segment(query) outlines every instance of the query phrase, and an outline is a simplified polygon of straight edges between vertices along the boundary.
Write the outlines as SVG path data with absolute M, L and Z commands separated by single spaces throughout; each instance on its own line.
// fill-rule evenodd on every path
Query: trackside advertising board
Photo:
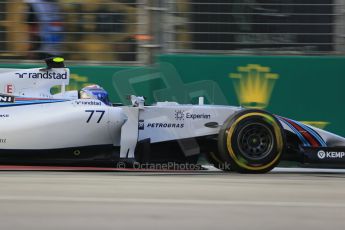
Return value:
M 203 96 L 206 103 L 240 105 L 251 108 L 259 108 L 267 110 L 273 113 L 292 118 L 336 133 L 345 136 L 345 110 L 344 106 L 345 94 L 345 57 L 265 56 L 234 56 L 212 55 L 159 55 L 155 65 L 146 67 L 90 66 L 69 66 L 71 70 L 70 86 L 66 89 L 79 89 L 88 84 L 99 84 L 108 91 L 113 102 L 129 103 L 127 95 L 132 94 L 143 95 L 147 97 L 147 102 L 173 100 L 182 103 L 198 103 L 198 96 Z M 33 68 L 38 66 L 27 65 L 1 64 L 0 68 Z
M 174 66 L 185 83 L 206 80 L 211 80 L 217 83 L 219 87 L 224 94 L 229 104 L 241 105 L 247 107 L 261 108 L 280 115 L 296 119 L 333 132 L 345 136 L 345 57 L 314 57 L 292 56 L 283 57 L 279 56 L 230 56 L 182 55 L 164 55 L 159 57 L 159 62 L 167 62 Z

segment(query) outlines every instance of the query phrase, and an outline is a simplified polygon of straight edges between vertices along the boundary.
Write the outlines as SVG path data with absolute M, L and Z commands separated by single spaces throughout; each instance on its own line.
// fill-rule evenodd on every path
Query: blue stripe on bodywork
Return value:
M 300 134 L 300 132 L 289 123 L 283 119 L 279 117 L 277 118 L 291 128 L 301 141 L 305 147 L 309 147 L 311 146 L 309 142 L 303 137 L 304 136 Z
M 300 122 L 295 121 L 293 121 L 307 131 L 316 139 L 317 139 L 322 147 L 327 147 L 327 144 L 326 143 L 322 138 L 316 131 L 311 128 Z
M 0 107 L 7 107 L 20 106 L 29 105 L 44 104 L 51 103 L 64 102 L 67 100 L 34 100 L 30 101 L 17 101 L 14 103 L 0 103 Z

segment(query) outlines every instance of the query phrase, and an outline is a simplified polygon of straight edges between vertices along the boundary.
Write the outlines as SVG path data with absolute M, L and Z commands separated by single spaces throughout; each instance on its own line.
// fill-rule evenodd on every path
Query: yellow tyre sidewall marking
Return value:
M 246 169 L 253 170 L 263 170 L 271 166 L 277 162 L 278 161 L 283 150 L 283 137 L 282 137 L 280 128 L 276 122 L 270 115 L 256 112 L 252 112 L 252 113 L 245 114 L 240 117 L 233 123 L 228 131 L 227 136 L 227 146 L 228 152 L 233 160 L 240 166 Z M 232 136 L 236 127 L 239 122 L 246 118 L 251 116 L 259 116 L 267 119 L 272 125 L 274 129 L 275 138 L 277 141 L 277 149 L 279 152 L 276 157 L 272 161 L 265 165 L 256 167 L 250 166 L 242 162 L 236 155 L 233 150 L 231 143 Z

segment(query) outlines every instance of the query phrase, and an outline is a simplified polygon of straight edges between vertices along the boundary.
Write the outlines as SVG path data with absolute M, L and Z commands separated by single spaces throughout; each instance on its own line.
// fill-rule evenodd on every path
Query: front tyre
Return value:
M 226 162 L 224 162 L 220 156 L 220 155 L 217 151 L 213 152 L 212 151 L 205 154 L 207 161 L 212 164 L 215 168 L 225 171 L 233 171 L 231 167 L 230 163 Z
M 236 113 L 227 120 L 222 127 L 219 133 L 218 144 L 219 153 L 225 162 L 230 162 L 232 170 L 243 173 L 264 173 L 270 171 L 279 163 L 284 150 L 285 142 L 284 131 L 279 121 L 272 115 L 262 110 L 249 109 L 245 109 Z

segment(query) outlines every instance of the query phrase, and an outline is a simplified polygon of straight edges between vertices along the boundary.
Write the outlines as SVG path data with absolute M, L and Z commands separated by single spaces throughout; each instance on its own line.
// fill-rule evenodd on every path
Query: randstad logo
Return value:
M 241 105 L 245 107 L 252 108 L 260 108 L 262 109 L 267 107 L 276 81 L 280 76 L 276 73 L 272 73 L 270 67 L 267 67 L 256 64 L 249 64 L 246 66 L 241 66 L 237 67 L 238 73 L 230 73 L 229 77 L 233 79 L 233 81 L 237 96 Z

